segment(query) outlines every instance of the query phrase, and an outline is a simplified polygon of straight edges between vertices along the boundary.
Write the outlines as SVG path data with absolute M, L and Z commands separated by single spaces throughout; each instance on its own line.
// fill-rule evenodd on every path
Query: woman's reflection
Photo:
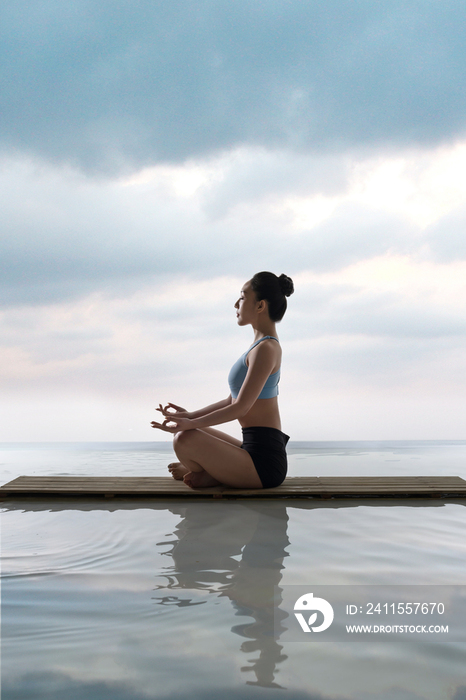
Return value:
M 274 616 L 288 616 L 278 608 L 281 600 L 279 585 L 289 542 L 287 535 L 288 518 L 285 503 L 255 499 L 246 501 L 199 502 L 173 506 L 167 508 L 173 513 L 183 517 L 175 531 L 177 539 L 169 543 L 173 548 L 167 552 L 173 559 L 174 565 L 167 573 L 167 583 L 157 589 L 169 589 L 171 595 L 157 597 L 159 604 L 176 604 L 184 607 L 194 602 L 178 600 L 172 593 L 173 589 L 203 589 L 231 600 L 238 616 L 250 616 L 254 621 L 232 626 L 232 631 L 245 639 L 240 650 L 247 654 L 256 652 L 256 656 L 248 661 L 249 665 L 241 667 L 243 672 L 255 672 L 256 680 L 246 682 L 251 685 L 279 688 L 283 687 L 274 682 L 278 664 L 287 658 L 274 636 Z

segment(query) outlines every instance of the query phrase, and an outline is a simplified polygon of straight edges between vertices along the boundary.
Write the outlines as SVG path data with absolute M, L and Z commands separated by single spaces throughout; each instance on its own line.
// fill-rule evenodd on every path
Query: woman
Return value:
M 151 426 L 174 434 L 174 450 L 180 462 L 169 465 L 169 470 L 175 479 L 183 480 L 190 488 L 200 488 L 222 484 L 234 488 L 272 488 L 283 482 L 287 470 L 286 445 L 289 437 L 282 432 L 277 398 L 282 353 L 276 332 L 276 323 L 282 319 L 287 307 L 286 298 L 294 292 L 293 281 L 283 274 L 279 277 L 269 272 L 260 272 L 244 285 L 235 306 L 238 326 L 251 325 L 254 331 L 254 343 L 233 366 L 228 377 L 231 393 L 228 398 L 199 410 L 190 412 L 172 403 L 158 409 L 166 419 L 162 423 L 152 422 Z M 238 419 L 243 433 L 243 442 L 211 427 Z

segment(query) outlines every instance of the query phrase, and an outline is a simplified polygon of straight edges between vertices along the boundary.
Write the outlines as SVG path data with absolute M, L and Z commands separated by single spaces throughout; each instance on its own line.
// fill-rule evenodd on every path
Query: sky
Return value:
M 278 331 L 283 350 L 280 402 L 283 430 L 294 440 L 466 439 L 466 44 L 466 6 L 462 0 L 318 0 L 195 0 L 98 0 L 17 0 L 2 3 L 0 14 L 0 441 L 131 441 L 170 440 L 170 436 L 150 428 L 156 405 L 170 401 L 192 410 L 229 396 L 227 377 L 231 365 L 253 340 L 251 328 L 238 328 L 233 307 L 243 283 L 261 269 L 288 274 L 296 287 Z M 239 436 L 237 424 L 224 429 Z

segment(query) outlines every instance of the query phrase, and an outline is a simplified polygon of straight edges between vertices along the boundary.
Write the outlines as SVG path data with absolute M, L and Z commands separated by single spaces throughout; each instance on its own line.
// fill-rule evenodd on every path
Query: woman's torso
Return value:
M 258 398 L 247 413 L 238 421 L 242 427 L 254 427 L 256 426 L 269 427 L 281 430 L 281 425 L 277 395 L 270 398 Z M 263 342 L 273 342 L 276 355 L 276 362 L 268 378 L 270 379 L 279 372 L 281 365 L 281 348 L 277 338 L 271 337 L 268 339 L 263 339 Z M 253 346 L 247 353 L 245 359 L 246 365 L 248 365 L 248 355 L 252 352 L 257 351 L 257 347 Z M 232 397 L 233 404 L 236 399 Z M 269 383 L 269 379 L 266 384 Z
M 281 431 L 281 424 L 277 397 L 269 399 L 258 399 L 253 405 L 246 415 L 239 419 L 239 422 L 242 427 L 255 427 L 259 426 L 275 428 Z

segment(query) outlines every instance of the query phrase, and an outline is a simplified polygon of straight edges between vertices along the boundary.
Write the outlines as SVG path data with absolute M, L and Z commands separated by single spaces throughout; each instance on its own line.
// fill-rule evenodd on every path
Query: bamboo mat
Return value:
M 89 496 L 98 495 L 108 497 L 120 495 L 130 496 L 183 497 L 189 498 L 210 497 L 216 498 L 229 497 L 277 498 L 286 497 L 293 497 L 297 498 L 319 496 L 323 498 L 361 496 L 422 496 L 442 498 L 450 496 L 466 496 L 466 481 L 457 476 L 446 476 L 442 477 L 430 476 L 318 477 L 288 477 L 281 486 L 270 489 L 234 489 L 221 486 L 199 489 L 191 489 L 181 481 L 177 481 L 170 477 L 126 477 L 21 476 L 0 487 L 0 498 L 26 495 L 43 496 Z

